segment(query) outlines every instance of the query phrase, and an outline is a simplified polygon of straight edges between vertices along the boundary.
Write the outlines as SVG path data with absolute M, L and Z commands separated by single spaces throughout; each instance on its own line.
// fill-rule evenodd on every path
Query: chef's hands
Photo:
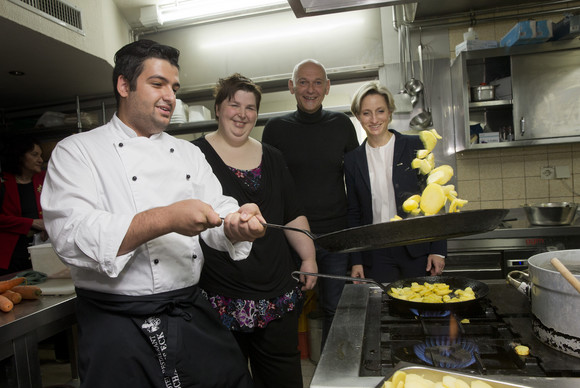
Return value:
M 351 269 L 351 277 L 360 278 L 365 278 L 363 266 L 363 265 L 358 264 L 360 265 L 353 265 Z M 352 283 L 357 284 L 361 284 L 361 282 L 357 282 L 355 281 Z
M 426 270 L 428 272 L 430 272 L 431 276 L 441 275 L 445 266 L 445 258 L 435 254 L 431 254 L 428 256 L 428 260 Z
M 180 234 L 188 236 L 195 236 L 207 229 L 220 226 L 222 222 L 219 214 L 208 204 L 202 201 L 195 199 L 189 199 L 174 203 L 168 206 L 169 214 L 169 221 L 172 225 L 171 231 Z
M 267 222 L 263 217 L 257 205 L 252 203 L 248 203 L 241 206 L 238 211 L 227 215 L 224 221 L 224 231 L 229 240 L 233 243 L 241 241 L 252 241 L 265 235 L 266 229 L 263 224 Z

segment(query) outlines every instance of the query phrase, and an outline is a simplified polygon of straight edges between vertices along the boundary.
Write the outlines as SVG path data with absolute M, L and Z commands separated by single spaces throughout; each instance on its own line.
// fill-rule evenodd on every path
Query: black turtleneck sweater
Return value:
M 343 167 L 343 155 L 358 146 L 358 141 L 354 127 L 349 117 L 343 113 L 328 111 L 321 108 L 316 113 L 310 114 L 299 110 L 283 116 L 270 119 L 265 126 L 261 142 L 272 145 L 282 152 L 295 183 L 298 195 L 303 204 L 312 232 L 319 234 L 328 233 L 346 228 L 347 203 L 345 189 Z

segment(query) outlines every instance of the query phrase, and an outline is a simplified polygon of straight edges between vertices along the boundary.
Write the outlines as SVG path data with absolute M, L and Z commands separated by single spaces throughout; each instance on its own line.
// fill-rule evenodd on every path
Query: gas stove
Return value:
M 366 285 L 346 285 L 327 342 L 314 375 L 311 387 L 376 387 L 403 366 L 422 366 L 461 373 L 466 375 L 490 377 L 526 387 L 580 387 L 580 359 L 557 351 L 540 342 L 532 333 L 532 322 L 528 298 L 501 280 L 486 281 L 490 288 L 489 296 L 459 311 L 409 311 L 387 297 L 379 288 Z M 519 356 L 515 350 L 516 345 L 524 345 L 530 348 L 530 355 Z

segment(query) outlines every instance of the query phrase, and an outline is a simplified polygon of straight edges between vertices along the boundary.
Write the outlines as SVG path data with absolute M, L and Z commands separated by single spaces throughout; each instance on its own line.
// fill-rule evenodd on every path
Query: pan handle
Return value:
M 341 280 L 357 282 L 372 283 L 380 288 L 386 293 L 388 292 L 388 288 L 384 285 L 372 279 L 365 278 L 347 277 L 349 276 L 332 275 L 316 273 L 305 272 L 299 271 L 294 271 L 291 275 L 295 280 L 299 281 L 299 275 L 313 276 L 333 279 L 337 280 Z
M 525 295 L 529 297 L 531 292 L 531 287 L 528 282 L 530 278 L 529 274 L 518 270 L 514 270 L 507 274 L 507 282 L 512 286 Z

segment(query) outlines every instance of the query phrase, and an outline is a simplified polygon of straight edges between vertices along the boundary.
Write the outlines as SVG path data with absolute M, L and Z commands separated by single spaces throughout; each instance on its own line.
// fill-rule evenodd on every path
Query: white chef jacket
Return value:
M 73 135 L 59 142 L 51 155 L 41 198 L 41 203 L 46 227 L 56 252 L 69 265 L 76 287 L 108 293 L 128 295 L 148 295 L 179 289 L 197 284 L 203 264 L 203 255 L 198 238 L 172 233 L 151 240 L 128 254 L 117 256 L 117 252 L 135 214 L 153 208 L 168 205 L 184 199 L 198 199 L 210 204 L 222 217 L 239 209 L 236 199 L 222 195 L 222 188 L 201 151 L 195 145 L 165 133 L 156 134 L 148 138 L 138 136 L 115 115 L 109 123 L 87 132 Z M 232 243 L 227 239 L 222 227 L 205 230 L 200 236 L 209 246 L 222 251 L 228 251 L 235 260 L 246 258 L 251 249 L 251 242 Z

